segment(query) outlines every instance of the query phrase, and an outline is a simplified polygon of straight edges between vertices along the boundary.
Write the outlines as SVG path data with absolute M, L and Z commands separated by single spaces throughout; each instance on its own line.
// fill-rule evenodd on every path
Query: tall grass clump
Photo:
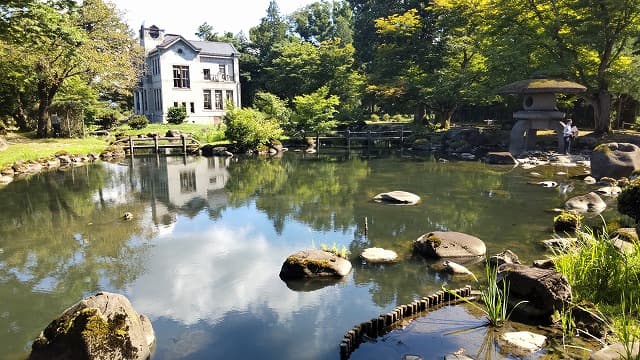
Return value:
M 638 356 L 632 356 L 631 350 L 640 342 L 640 325 L 638 318 L 640 307 L 640 285 L 640 245 L 636 243 L 626 251 L 619 250 L 615 245 L 616 239 L 611 239 L 606 227 L 596 234 L 591 228 L 585 228 L 578 230 L 576 234 L 578 240 L 575 245 L 564 249 L 555 253 L 553 259 L 557 271 L 563 274 L 567 279 L 572 288 L 573 297 L 575 302 L 591 302 L 610 319 L 610 325 L 616 336 L 625 347 L 626 354 L 621 354 L 626 359 L 640 359 Z
M 518 306 L 527 301 L 521 301 L 514 306 L 509 312 L 508 308 L 509 290 L 510 286 L 508 281 L 505 279 L 498 284 L 497 279 L 498 271 L 497 267 L 492 267 L 487 264 L 485 267 L 485 271 L 487 279 L 487 285 L 480 290 L 481 295 L 480 298 L 484 306 L 482 306 L 465 298 L 459 296 L 453 292 L 446 290 L 451 294 L 456 296 L 485 314 L 486 319 L 489 325 L 499 327 L 503 325 L 510 318 L 511 314 Z

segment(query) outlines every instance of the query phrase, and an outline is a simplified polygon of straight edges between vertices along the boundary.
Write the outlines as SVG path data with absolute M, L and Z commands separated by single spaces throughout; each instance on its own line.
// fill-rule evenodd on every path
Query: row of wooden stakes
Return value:
M 344 360 L 348 359 L 351 354 L 360 344 L 368 339 L 372 339 L 385 334 L 392 330 L 402 320 L 410 317 L 414 317 L 421 313 L 462 298 L 467 298 L 471 296 L 471 286 L 467 286 L 454 290 L 445 291 L 441 290 L 429 296 L 424 297 L 420 300 L 416 300 L 409 304 L 398 306 L 389 312 L 355 326 L 345 334 L 340 344 L 340 358 Z

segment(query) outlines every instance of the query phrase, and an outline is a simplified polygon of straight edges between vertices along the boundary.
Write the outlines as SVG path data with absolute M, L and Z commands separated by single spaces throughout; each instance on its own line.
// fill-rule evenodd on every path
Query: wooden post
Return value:
M 349 129 L 347 129 L 347 146 L 349 152 L 350 150 L 350 133 L 351 133 Z
M 402 147 L 404 143 L 404 126 L 401 126 L 400 134 L 401 146 Z
M 371 130 L 368 130 L 367 135 L 367 142 L 369 148 L 371 145 L 372 139 Z
M 154 140 L 154 149 L 157 154 L 159 151 L 158 136 L 156 135 L 155 134 L 153 138 Z
M 182 146 L 183 150 L 183 154 L 186 155 L 187 153 L 186 136 L 183 134 L 181 134 Z
M 131 136 L 129 136 L 129 146 L 130 154 L 133 158 L 134 150 L 133 140 Z
M 368 236 L 368 219 L 366 216 L 364 219 L 364 233 L 365 237 Z
M 319 133 L 317 133 L 316 136 L 316 150 L 318 154 L 320 151 L 320 140 Z

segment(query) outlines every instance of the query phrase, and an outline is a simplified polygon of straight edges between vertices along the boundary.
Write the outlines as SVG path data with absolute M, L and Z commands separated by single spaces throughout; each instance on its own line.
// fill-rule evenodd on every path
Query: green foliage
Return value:
M 118 126 L 121 120 L 122 116 L 118 110 L 110 108 L 102 108 L 96 116 L 97 124 L 101 126 L 104 129 L 109 130 Z
M 328 90 L 325 86 L 315 92 L 307 95 L 294 97 L 294 112 L 292 116 L 292 121 L 298 130 L 303 130 L 315 134 L 323 134 L 333 129 L 338 124 L 334 119 L 334 115 L 337 111 L 336 108 L 339 104 L 339 100 L 337 96 L 328 94 Z
M 325 244 L 321 244 L 321 250 L 331 253 L 337 256 L 342 258 L 347 259 L 350 252 L 343 244 L 341 248 L 338 247 L 336 243 L 332 243 L 334 244 L 330 247 L 329 247 Z
M 640 249 L 638 244 L 634 244 L 632 252 L 627 253 L 619 251 L 612 242 L 608 233 L 604 230 L 597 234 L 589 228 L 577 231 L 577 245 L 569 247 L 562 251 L 558 250 L 553 259 L 557 271 L 563 274 L 567 279 L 572 287 L 573 293 L 577 300 L 583 300 L 595 303 L 601 303 L 614 304 L 623 297 L 640 299 L 640 290 L 636 285 L 640 276 Z
M 149 122 L 149 121 L 146 116 L 142 115 L 134 115 L 128 120 L 128 124 L 131 129 L 142 129 L 148 126 Z
M 291 26 L 292 30 L 304 40 L 308 42 L 317 43 L 328 40 L 340 39 L 344 43 L 352 43 L 352 31 L 350 25 L 352 14 L 347 2 L 343 1 L 318 1 L 304 7 L 294 12 L 290 17 Z
M 192 136 L 201 143 L 211 144 L 225 140 L 225 136 L 226 126 L 223 122 L 213 127 L 208 127 L 204 128 L 200 131 L 194 132 Z
M 187 112 L 185 107 L 181 106 L 173 106 L 168 109 L 167 114 L 167 121 L 171 124 L 179 124 L 183 123 L 187 116 Z
M 380 119 L 379 115 L 375 114 L 371 114 L 370 117 L 370 121 L 373 122 L 379 122 L 380 120 Z
M 273 94 L 265 92 L 258 92 L 255 97 L 253 104 L 255 108 L 265 114 L 266 114 L 267 118 L 276 120 L 282 127 L 288 127 L 290 120 L 291 112 L 284 101 L 277 96 Z
M 271 141 L 277 139 L 282 136 L 282 129 L 279 124 L 275 120 L 267 118 L 265 114 L 257 110 L 249 108 L 241 109 L 235 108 L 226 112 L 225 119 L 226 126 L 225 134 L 226 138 L 237 146 L 241 150 L 248 150 L 255 149 L 262 145 L 266 145 Z
M 629 185 L 625 187 L 618 197 L 618 211 L 623 214 L 627 215 L 635 219 L 637 223 L 640 219 L 640 180 L 637 179 L 632 181 Z
M 568 211 L 564 211 L 553 218 L 554 231 L 562 233 L 562 232 L 571 233 L 575 232 L 580 225 L 583 218 L 583 216 L 576 212 Z

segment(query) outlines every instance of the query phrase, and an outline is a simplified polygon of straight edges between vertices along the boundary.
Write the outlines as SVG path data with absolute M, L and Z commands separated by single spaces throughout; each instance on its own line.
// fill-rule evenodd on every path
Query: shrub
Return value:
M 388 113 L 384 113 L 382 117 L 382 120 L 385 122 L 389 122 L 391 118 L 389 114 Z
M 175 107 L 170 107 L 168 110 L 167 117 L 167 121 L 172 124 L 179 124 L 183 123 L 187 116 L 187 112 L 185 107 L 179 106 L 173 106 Z
M 623 190 L 618 197 L 618 211 L 623 214 L 630 216 L 638 222 L 640 219 L 640 179 L 635 179 L 627 186 Z
M 336 109 L 340 102 L 338 97 L 334 95 L 329 95 L 328 88 L 325 86 L 310 94 L 295 97 L 293 101 L 294 105 L 294 112 L 291 118 L 298 130 L 303 130 L 313 134 L 321 134 L 329 131 L 336 127 L 337 123 L 334 116 L 337 111 Z
M 276 120 L 267 118 L 265 114 L 257 110 L 249 108 L 240 109 L 234 108 L 226 113 L 225 118 L 226 126 L 225 135 L 228 140 L 234 143 L 240 151 L 256 149 L 261 145 L 266 145 L 271 141 L 279 138 L 282 134 L 282 129 Z
M 275 119 L 281 126 L 285 127 L 289 125 L 291 112 L 287 107 L 285 101 L 273 94 L 265 92 L 258 92 L 255 96 L 254 103 L 254 107 L 265 114 L 267 118 Z
M 99 112 L 97 117 L 98 123 L 103 129 L 108 130 L 114 128 L 119 125 L 121 115 L 117 110 L 113 109 L 105 109 Z
M 380 121 L 380 117 L 376 114 L 371 114 L 370 119 L 371 122 L 378 122 Z
M 142 115 L 135 115 L 129 119 L 128 124 L 132 129 L 142 129 L 146 127 L 149 123 L 149 122 L 146 116 Z

